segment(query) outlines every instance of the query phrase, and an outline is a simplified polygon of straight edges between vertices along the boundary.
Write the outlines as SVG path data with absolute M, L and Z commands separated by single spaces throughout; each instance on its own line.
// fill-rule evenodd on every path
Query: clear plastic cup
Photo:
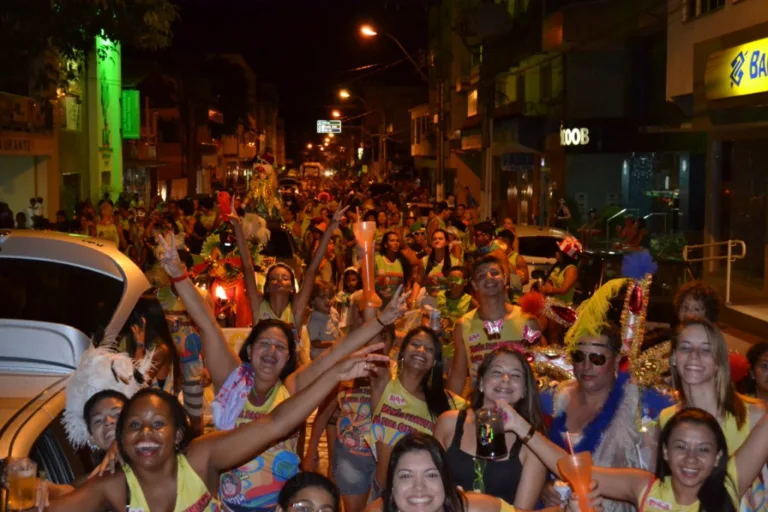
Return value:
M 482 459 L 496 460 L 504 458 L 508 455 L 508 449 L 506 444 L 503 417 L 500 411 L 493 409 L 482 408 L 475 412 L 476 434 L 477 440 L 476 457 Z

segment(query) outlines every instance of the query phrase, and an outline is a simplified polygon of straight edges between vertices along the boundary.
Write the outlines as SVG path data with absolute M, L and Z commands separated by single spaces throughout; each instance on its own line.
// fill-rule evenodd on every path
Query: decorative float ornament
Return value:
M 544 316 L 548 319 L 556 322 L 564 327 L 569 328 L 573 325 L 577 318 L 577 313 L 574 309 L 551 297 L 546 297 L 538 291 L 530 291 L 521 297 L 518 302 L 523 312 L 532 317 L 539 318 Z
M 628 290 L 626 295 L 621 318 L 622 348 L 622 354 L 628 356 L 632 373 L 636 375 L 640 369 L 637 364 L 641 363 L 638 358 L 641 350 L 644 337 L 650 286 L 652 281 L 653 275 L 657 270 L 657 266 L 649 252 L 645 251 L 640 251 L 625 255 L 622 264 L 622 274 L 627 281 Z

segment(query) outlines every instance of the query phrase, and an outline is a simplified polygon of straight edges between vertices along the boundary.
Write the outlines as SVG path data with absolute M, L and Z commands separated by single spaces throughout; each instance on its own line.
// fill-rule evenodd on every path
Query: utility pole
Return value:
M 480 69 L 480 86 L 478 92 L 478 98 L 482 115 L 483 178 L 482 183 L 481 220 L 492 217 L 493 185 L 493 119 L 495 103 L 495 81 L 490 68 L 481 56 Z

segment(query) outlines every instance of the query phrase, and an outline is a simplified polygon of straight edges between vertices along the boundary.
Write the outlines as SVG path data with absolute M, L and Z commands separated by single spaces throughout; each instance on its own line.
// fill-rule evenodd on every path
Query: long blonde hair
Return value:
M 679 327 L 677 334 L 672 341 L 672 359 L 678 348 L 680 333 L 688 327 L 701 326 L 705 331 L 709 342 L 712 347 L 712 355 L 716 367 L 715 384 L 719 414 L 730 413 L 736 418 L 737 425 L 740 429 L 746 420 L 747 416 L 746 404 L 736 392 L 731 379 L 728 351 L 725 340 L 719 328 L 708 320 L 701 318 L 685 319 Z M 681 407 L 687 407 L 687 399 L 676 365 L 670 364 L 674 385 L 680 396 Z

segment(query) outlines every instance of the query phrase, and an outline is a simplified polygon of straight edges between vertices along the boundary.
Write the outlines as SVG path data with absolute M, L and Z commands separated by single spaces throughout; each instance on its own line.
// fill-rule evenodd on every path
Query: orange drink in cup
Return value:
M 358 246 L 362 249 L 361 274 L 363 286 L 363 293 L 361 299 L 361 304 L 362 308 L 377 308 L 382 305 L 382 301 L 375 292 L 374 283 L 374 265 L 375 245 L 376 223 L 371 221 L 354 223 L 353 230 Z
M 592 460 L 590 452 L 580 452 L 580 453 L 563 457 L 557 461 L 557 465 L 561 476 L 569 482 L 577 495 L 581 512 L 590 512 L 593 510 L 589 506 L 589 497 L 592 469 Z

